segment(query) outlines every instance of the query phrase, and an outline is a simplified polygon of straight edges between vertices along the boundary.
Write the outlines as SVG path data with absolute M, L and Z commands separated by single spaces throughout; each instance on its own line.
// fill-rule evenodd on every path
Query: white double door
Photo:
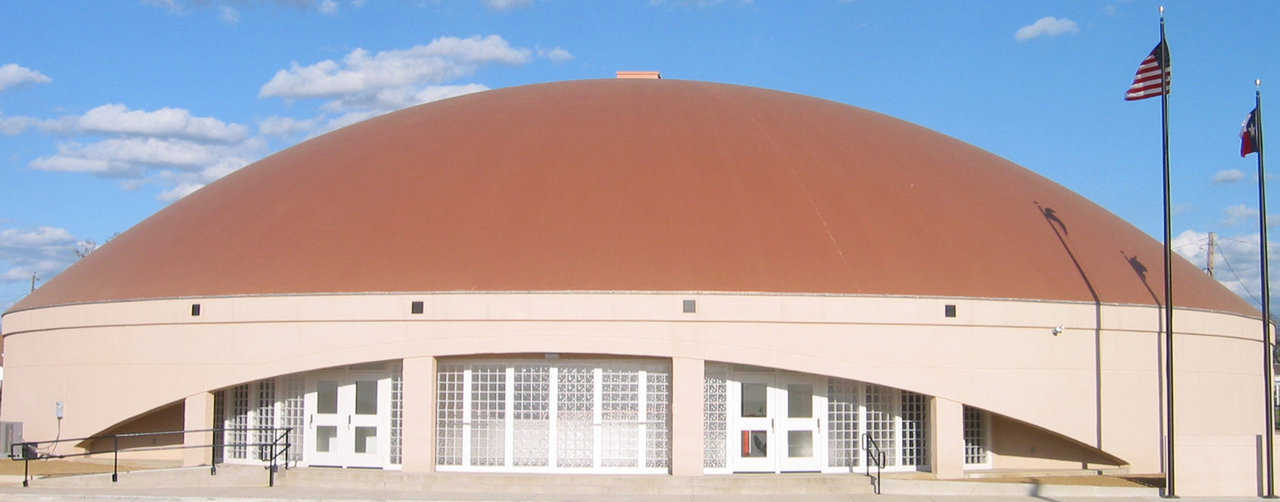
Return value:
M 384 467 L 389 464 L 391 399 L 391 377 L 386 371 L 367 371 L 347 369 L 332 369 L 315 373 L 308 378 L 305 402 L 307 421 L 305 442 L 307 446 L 306 457 L 311 466 L 361 467 Z
M 827 402 L 825 377 L 779 372 L 735 372 L 735 377 L 730 383 L 727 403 L 731 417 L 731 470 L 738 472 L 800 472 L 821 470 L 821 459 L 825 457 L 826 445 L 823 424 Z

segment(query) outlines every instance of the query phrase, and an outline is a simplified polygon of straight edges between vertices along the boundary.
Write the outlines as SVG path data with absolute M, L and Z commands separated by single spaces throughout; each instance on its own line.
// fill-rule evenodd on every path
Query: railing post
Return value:
M 24 453 L 24 470 L 23 487 L 29 487 L 29 465 L 30 459 Z
M 291 441 L 290 437 L 292 429 L 292 427 L 285 427 L 285 450 L 284 454 L 285 456 L 285 460 L 284 464 L 286 471 L 289 467 L 289 454 L 291 447 Z
M 217 451 L 218 445 L 216 440 L 212 440 L 212 437 L 216 437 L 216 428 L 211 430 L 214 432 L 211 434 L 210 471 L 211 476 L 216 476 L 216 465 Z
M 118 441 L 119 435 L 113 435 L 113 468 L 112 479 L 113 483 L 118 482 Z
M 276 450 L 278 442 L 278 438 L 272 433 L 272 440 L 269 454 L 270 454 L 269 477 L 269 487 L 274 487 L 274 480 L 276 469 Z

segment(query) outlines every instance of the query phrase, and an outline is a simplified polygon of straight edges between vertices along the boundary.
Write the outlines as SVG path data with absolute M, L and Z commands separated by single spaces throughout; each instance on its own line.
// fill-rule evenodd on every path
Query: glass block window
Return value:
M 250 406 L 249 385 L 243 384 L 231 388 L 231 412 L 228 422 L 228 448 L 227 457 L 233 459 L 245 459 L 247 455 L 246 445 L 249 437 L 247 429 L 249 425 L 248 417 Z
M 257 393 L 254 427 L 258 429 L 253 436 L 258 444 L 258 460 L 269 461 L 273 453 L 272 448 L 272 443 L 276 437 L 276 431 L 270 429 L 275 426 L 275 380 L 263 380 L 256 383 Z
M 281 426 L 291 428 L 289 435 L 290 446 L 288 455 L 291 462 L 299 462 L 304 460 L 304 444 L 305 382 L 302 375 L 291 375 L 282 378 L 283 395 L 282 400 L 282 421 Z
M 471 371 L 471 410 L 471 438 L 470 449 L 472 465 L 489 465 L 498 466 L 505 465 L 506 397 L 506 366 L 475 366 Z
M 602 374 L 602 432 L 601 465 L 609 467 L 635 467 L 637 462 L 639 407 L 639 392 L 638 371 L 606 368 Z
M 465 415 L 464 402 L 465 385 L 463 367 L 458 365 L 439 365 L 437 375 L 436 459 L 438 465 L 463 465 L 463 424 Z
M 572 366 L 558 367 L 556 412 L 557 424 L 557 467 L 592 468 L 594 451 L 594 419 L 595 373 L 592 367 Z
M 897 465 L 897 456 L 895 418 L 896 412 L 893 402 L 894 394 L 893 390 L 876 385 L 868 384 L 865 386 L 865 427 L 878 447 L 884 454 L 885 465 Z
M 963 406 L 964 464 L 986 464 L 989 459 L 987 440 L 987 429 L 988 425 L 986 413 L 979 409 L 968 406 Z
M 727 368 L 719 365 L 705 364 L 704 374 L 704 468 L 727 468 L 726 458 L 727 412 Z
M 860 435 L 859 421 L 860 417 L 860 406 L 858 396 L 858 384 L 851 381 L 832 378 L 828 380 L 828 465 L 832 467 L 853 467 L 861 465 L 862 452 L 859 447 Z
M 659 372 L 649 371 L 646 376 L 645 432 L 646 436 L 646 467 L 655 468 L 665 468 L 669 466 L 669 436 L 670 432 L 669 419 L 670 373 L 663 371 Z
M 216 446 L 213 451 L 213 463 L 221 463 L 224 459 L 223 445 L 225 441 L 225 415 L 226 417 L 225 409 L 226 403 L 225 396 L 226 392 L 222 390 L 214 392 L 213 418 L 213 422 L 215 430 L 213 433 L 213 442 Z
M 928 404 L 925 396 L 907 391 L 901 391 L 901 432 L 902 444 L 901 465 L 910 466 L 928 465 Z
M 514 399 L 513 416 L 514 424 L 513 463 L 517 466 L 546 466 L 549 461 L 550 403 L 550 370 L 549 366 L 529 365 L 515 365 L 514 370 Z
M 576 359 L 567 361 L 541 360 L 469 361 L 440 364 L 438 371 L 437 465 L 448 469 L 476 467 L 489 470 L 586 472 L 601 469 L 613 472 L 666 473 L 670 464 L 670 413 L 671 373 L 669 365 L 643 361 L 595 361 Z M 445 424 L 449 416 L 465 416 L 468 420 Z
M 390 442 L 389 463 L 396 465 L 402 464 L 403 408 L 403 374 L 401 364 L 396 364 L 391 376 L 391 393 Z

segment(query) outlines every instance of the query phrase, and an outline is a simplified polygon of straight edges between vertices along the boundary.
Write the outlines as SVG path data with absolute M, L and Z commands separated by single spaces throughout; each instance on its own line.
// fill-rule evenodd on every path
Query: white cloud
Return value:
M 305 98 L 327 98 L 321 106 L 322 115 L 312 118 L 270 117 L 259 122 L 259 131 L 266 135 L 281 136 L 302 133 L 319 134 L 396 110 L 432 101 L 488 90 L 487 86 L 476 83 L 448 83 L 473 73 L 486 64 L 522 65 L 532 61 L 534 50 L 512 46 L 499 35 L 466 38 L 444 37 L 408 49 L 383 51 L 373 54 L 363 49 L 353 50 L 340 61 L 327 60 L 304 66 L 294 63 L 287 69 L 278 71 L 260 90 L 260 97 Z M 550 50 L 538 50 L 538 56 L 554 60 L 573 58 L 567 50 L 557 47 Z
M 480 84 L 471 83 L 458 85 L 429 85 L 421 88 L 409 87 L 401 87 L 384 89 L 372 94 L 358 94 L 329 101 L 323 107 L 326 111 L 337 112 L 356 110 L 367 110 L 378 111 L 379 114 L 432 101 L 488 90 L 488 87 Z
M 23 282 L 30 281 L 33 273 L 37 274 L 41 283 L 51 277 L 77 259 L 76 251 L 87 252 L 96 247 L 95 243 L 82 239 L 78 239 L 65 229 L 57 227 L 44 226 L 33 229 L 25 230 L 13 228 L 0 229 L 0 283 Z
M 574 57 L 569 51 L 557 46 L 550 50 L 538 49 L 538 55 L 556 63 L 567 61 L 573 59 Z
M 67 243 L 75 241 L 68 230 L 56 227 L 43 226 L 34 230 L 26 231 L 15 229 L 7 229 L 0 231 L 0 249 L 44 247 L 61 243 Z
M 1224 215 L 1223 224 L 1227 226 L 1235 226 L 1253 219 L 1257 218 L 1259 214 L 1258 210 L 1248 207 L 1244 204 L 1237 204 L 1223 209 Z
M 428 86 L 416 90 L 409 88 L 388 89 L 373 95 L 350 100 L 335 100 L 325 104 L 324 108 L 328 111 L 341 114 L 326 120 L 319 129 L 314 130 L 312 134 L 319 134 L 351 125 L 373 117 L 411 106 L 487 90 L 488 86 L 473 84 Z
M 0 113 L 0 134 L 7 135 L 14 135 L 22 133 L 32 126 L 37 124 L 38 120 L 30 117 L 20 116 L 5 116 Z
M 317 118 L 309 119 L 297 119 L 289 117 L 271 116 L 259 121 L 258 128 L 259 133 L 270 136 L 278 136 L 280 137 L 289 136 L 311 130 L 315 128 L 319 121 Z
M 13 87 L 25 84 L 37 84 L 48 83 L 52 81 L 49 77 L 38 71 L 27 68 L 13 63 L 0 65 L 0 91 Z
M 173 201 L 186 196 L 198 190 L 204 186 L 204 184 L 186 182 L 188 183 L 182 183 L 172 188 L 161 193 L 158 198 L 165 201 Z
M 323 14 L 330 15 L 337 13 L 339 5 L 336 1 L 332 0 L 323 0 L 319 3 L 317 8 L 319 12 Z
M 1015 33 L 1015 39 L 1020 42 L 1029 40 L 1043 36 L 1055 37 L 1065 34 L 1071 34 L 1078 33 L 1079 29 L 1077 23 L 1067 18 L 1042 17 L 1030 25 L 1024 26 L 1018 29 Z
M 249 137 L 247 127 L 209 117 L 198 117 L 181 108 L 163 108 L 152 111 L 132 110 L 121 104 L 106 104 L 80 115 L 51 119 L 35 119 L 27 117 L 0 117 L 0 132 L 15 133 L 33 126 L 46 131 L 70 134 L 110 135 L 111 137 L 94 141 L 65 141 L 58 144 L 56 153 L 36 158 L 28 163 L 31 168 L 44 171 L 80 173 L 120 180 L 121 187 L 129 191 L 148 184 L 160 185 L 160 199 L 167 200 L 178 198 L 260 157 L 266 150 L 266 141 L 259 137 Z
M 248 134 L 248 129 L 243 125 L 224 122 L 214 118 L 192 116 L 189 111 L 179 108 L 163 108 L 153 111 L 131 110 L 120 104 L 106 104 L 92 109 L 75 119 L 70 125 L 80 132 L 183 138 L 199 141 L 230 143 L 244 140 Z
M 72 142 L 60 143 L 56 154 L 38 158 L 29 163 L 30 167 L 38 170 L 92 174 L 96 176 L 120 179 L 123 189 L 134 189 L 147 184 L 155 184 L 162 188 L 161 200 L 169 200 L 193 191 L 190 185 L 202 186 L 218 179 L 262 156 L 268 148 L 264 139 L 256 137 L 234 144 L 217 144 L 201 143 L 177 138 L 125 137 L 108 139 L 86 144 Z
M 314 133 L 318 134 L 342 128 L 368 119 L 387 112 L 375 110 L 351 111 L 332 118 L 325 122 L 323 128 Z
M 471 83 L 470 84 L 456 85 L 427 86 L 417 92 L 414 96 L 414 102 L 410 105 L 415 105 L 459 96 L 488 90 L 489 88 L 481 84 Z
M 50 157 L 39 158 L 32 162 L 32 167 L 43 170 L 66 171 L 78 171 L 74 168 L 81 160 L 87 163 L 97 161 L 116 166 L 154 165 L 177 166 L 196 166 L 214 161 L 213 149 L 208 145 L 177 139 L 145 138 L 113 138 L 84 145 L 76 143 L 63 143 L 58 146 L 59 153 Z
M 489 8 L 495 10 L 509 10 L 528 6 L 532 4 L 532 0 L 483 0 L 483 3 Z
M 1237 169 L 1228 169 L 1226 170 L 1221 170 L 1214 174 L 1212 178 L 1213 183 L 1232 183 L 1240 181 L 1245 178 L 1245 174 L 1241 171 Z
M 225 22 L 232 24 L 238 23 L 240 19 L 239 11 L 235 8 L 227 5 L 219 6 L 219 17 Z
M 1214 256 L 1215 266 L 1215 279 L 1234 292 L 1257 307 L 1261 306 L 1260 239 L 1257 232 L 1230 236 L 1216 235 Z M 1208 233 L 1188 230 L 1175 237 L 1172 246 L 1177 253 L 1203 269 L 1207 266 L 1208 242 Z M 1280 246 L 1275 242 L 1269 242 L 1268 249 L 1271 262 L 1275 263 L 1280 256 Z M 1280 274 L 1271 274 L 1271 286 L 1273 290 L 1280 291 Z M 1273 306 L 1280 298 L 1273 300 Z
M 278 71 L 260 90 L 259 97 L 305 98 L 346 96 L 423 83 L 442 83 L 472 74 L 483 64 L 524 64 L 530 61 L 530 50 L 512 46 L 499 35 L 466 38 L 446 37 L 437 38 L 427 45 L 401 50 L 382 51 L 372 55 L 364 49 L 356 49 L 343 58 L 342 63 L 327 60 L 305 66 L 294 63 L 287 69 Z

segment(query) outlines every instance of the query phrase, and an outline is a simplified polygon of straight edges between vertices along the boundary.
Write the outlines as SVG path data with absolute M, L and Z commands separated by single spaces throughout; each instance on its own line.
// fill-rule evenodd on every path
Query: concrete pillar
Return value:
M 402 435 L 403 469 L 407 472 L 431 472 L 435 470 L 436 384 L 437 361 L 431 356 L 407 358 L 403 359 L 403 426 Z
M 957 479 L 963 477 L 964 454 L 963 409 L 962 403 L 937 397 L 930 399 L 930 452 L 931 466 L 936 479 Z
M 701 475 L 703 471 L 703 461 L 704 375 L 705 365 L 702 359 L 672 358 L 671 433 L 671 473 L 677 476 L 692 476 Z
M 186 397 L 184 403 L 184 430 L 213 429 L 214 403 L 214 395 L 209 392 L 203 392 Z M 200 432 L 198 433 L 186 433 L 183 440 L 184 446 L 190 447 L 183 450 L 182 461 L 182 466 L 193 466 L 208 465 L 212 460 L 210 446 L 213 442 L 213 432 Z

